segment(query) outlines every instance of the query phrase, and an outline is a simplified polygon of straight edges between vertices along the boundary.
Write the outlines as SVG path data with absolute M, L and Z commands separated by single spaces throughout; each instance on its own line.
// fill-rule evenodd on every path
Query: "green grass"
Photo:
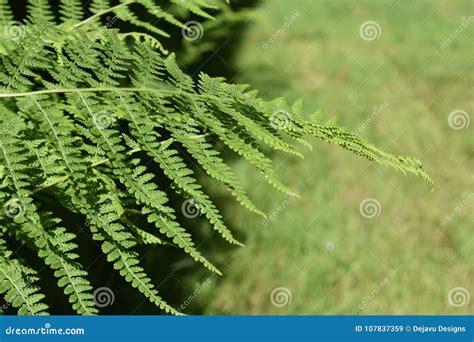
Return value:
M 268 214 L 278 211 L 276 218 L 265 227 L 261 219 L 236 206 L 227 209 L 228 220 L 246 240 L 246 247 L 213 256 L 223 262 L 223 275 L 199 295 L 199 302 L 205 304 L 207 314 L 350 314 L 366 297 L 371 296 L 359 310 L 359 314 L 465 314 L 474 312 L 474 299 L 462 307 L 454 307 L 448 304 L 448 292 L 455 287 L 463 287 L 474 297 L 474 242 L 473 237 L 474 197 L 464 205 L 445 227 L 440 221 L 461 204 L 463 197 L 474 191 L 474 123 L 462 130 L 451 130 L 447 120 L 450 112 L 463 108 L 474 120 L 472 46 L 473 22 L 444 50 L 439 45 L 461 25 L 462 18 L 471 15 L 474 6 L 471 1 L 413 1 L 408 3 L 393 1 L 300 1 L 272 0 L 265 3 L 257 12 L 257 19 L 246 33 L 243 46 L 237 60 L 240 72 L 234 81 L 252 84 L 266 98 L 283 96 L 291 100 L 304 99 L 307 110 L 320 108 L 338 118 L 338 123 L 354 130 L 373 116 L 361 135 L 387 151 L 419 157 L 435 182 L 434 191 L 421 180 L 373 165 L 336 147 L 314 141 L 314 150 L 305 152 L 305 160 L 275 154 L 274 163 L 283 181 L 299 192 L 301 199 L 288 200 L 268 186 L 251 166 L 237 161 L 235 167 L 252 197 Z M 380 202 L 382 210 L 379 216 L 368 220 L 359 213 L 359 205 L 365 198 L 375 198 Z M 381 37 L 372 41 L 364 41 L 359 34 L 359 25 L 368 20 L 375 20 L 381 27 Z M 275 287 L 286 287 L 292 294 L 292 303 L 281 308 L 271 305 L 270 294 Z M 297 19 L 265 50 L 261 46 L 297 11 Z M 373 297 L 371 293 L 386 277 L 389 281 Z M 386 102 L 387 106 L 376 116 L 373 108 Z

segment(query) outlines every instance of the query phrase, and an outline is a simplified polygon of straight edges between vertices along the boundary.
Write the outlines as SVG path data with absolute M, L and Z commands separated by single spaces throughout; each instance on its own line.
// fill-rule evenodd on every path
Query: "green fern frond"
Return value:
M 92 288 L 87 279 L 87 272 L 83 270 L 81 265 L 75 261 L 78 256 L 71 251 L 77 247 L 72 241 L 76 236 L 71 233 L 66 233 L 65 228 L 58 227 L 60 220 L 52 218 L 48 213 L 38 212 L 36 206 L 31 197 L 31 192 L 28 188 L 28 168 L 27 163 L 30 159 L 27 150 L 19 145 L 19 140 L 2 134 L 0 142 L 0 148 L 2 160 L 7 167 L 8 177 L 1 187 L 7 187 L 15 192 L 14 202 L 18 213 L 14 215 L 15 222 L 21 225 L 23 230 L 34 243 L 38 251 L 38 255 L 54 270 L 60 287 L 64 287 L 64 291 L 69 298 L 74 310 L 81 314 L 92 314 L 96 313 L 92 296 L 89 292 Z
M 159 237 L 141 229 L 129 221 L 127 221 L 129 220 L 125 221 L 124 225 L 130 228 L 136 239 L 139 244 L 146 245 L 160 245 L 173 246 L 173 244 Z
M 123 144 L 121 134 L 114 129 L 101 127 L 96 117 L 95 103 L 91 96 L 87 96 L 79 94 L 80 101 L 71 112 L 80 109 L 90 114 L 90 118 L 83 123 L 87 124 L 88 121 L 90 131 L 95 135 L 96 140 L 101 147 L 105 155 L 109 158 L 115 174 L 131 194 L 135 197 L 137 204 L 142 205 L 142 213 L 147 216 L 148 222 L 154 223 L 161 233 L 173 239 L 175 243 L 195 260 L 202 263 L 210 270 L 218 274 L 221 274 L 219 270 L 197 251 L 189 233 L 177 223 L 172 209 L 166 206 L 168 199 L 165 193 L 159 190 L 156 184 L 150 181 L 154 176 L 150 173 L 146 173 L 146 168 L 139 165 L 139 159 L 130 159 L 126 157 L 126 150 Z
M 149 279 L 143 269 L 139 265 L 138 254 L 131 249 L 136 243 L 132 235 L 118 221 L 119 217 L 116 213 L 115 209 L 110 200 L 106 196 L 102 196 L 97 203 L 98 207 L 98 214 L 91 221 L 91 230 L 93 231 L 95 240 L 102 241 L 102 250 L 107 256 L 107 260 L 113 263 L 115 269 L 120 272 L 121 276 L 135 288 L 136 288 L 152 302 L 167 313 L 178 314 L 176 310 L 171 307 L 161 298 Z
M 138 4 L 158 21 L 165 21 L 184 29 L 185 25 L 174 11 L 160 7 L 150 0 L 94 0 L 87 8 L 95 14 L 88 17 L 79 0 L 63 0 L 52 10 L 48 1 L 30 0 L 28 7 L 29 16 L 20 37 L 0 40 L 0 121 L 2 129 L 0 136 L 0 202 L 14 204 L 21 215 L 2 216 L 1 234 L 26 244 L 51 268 L 75 311 L 81 314 L 97 313 L 91 293 L 92 288 L 76 250 L 75 236 L 57 214 L 42 210 L 49 199 L 54 199 L 66 210 L 85 219 L 95 240 L 99 242 L 103 252 L 123 278 L 164 312 L 178 314 L 159 295 L 146 272 L 139 264 L 138 247 L 145 245 L 155 248 L 175 248 L 217 274 L 222 274 L 200 251 L 193 237 L 197 233 L 183 226 L 173 199 L 191 199 L 224 240 L 240 245 L 231 232 L 207 189 L 202 186 L 193 166 L 200 166 L 203 172 L 219 183 L 244 207 L 257 214 L 266 216 L 250 199 L 220 148 L 232 151 L 256 167 L 269 184 L 286 193 L 297 195 L 279 180 L 270 157 L 270 150 L 301 157 L 300 145 L 311 147 L 305 138 L 312 136 L 344 148 L 377 163 L 420 176 L 430 183 L 430 179 L 417 159 L 388 154 L 322 117 L 321 112 L 307 116 L 300 100 L 290 107 L 282 98 L 267 102 L 245 85 L 231 85 L 222 78 L 214 78 L 202 73 L 194 78 L 184 72 L 173 54 L 166 57 L 163 52 L 166 46 L 159 37 L 168 36 L 163 29 L 137 16 L 135 10 Z M 35 273 L 6 251 L 0 259 L 0 292 L 6 293 L 20 313 L 41 314 L 46 310 L 35 283 Z M 215 0 L 172 1 L 177 7 L 205 18 L 213 17 Z M 146 32 L 124 32 L 100 23 L 112 14 Z M 3 29 L 13 18 L 6 0 L 0 0 L 0 18 Z
M 60 7 L 61 21 L 78 21 L 82 20 L 83 14 L 83 5 L 81 0 L 61 0 L 60 3 Z
M 35 271 L 25 266 L 17 259 L 12 257 L 13 253 L 7 249 L 4 240 L 0 238 L 0 293 L 4 295 L 6 302 L 11 304 L 13 307 L 18 308 L 18 315 L 47 315 L 48 306 L 43 303 L 45 296 L 41 293 L 38 285 L 36 285 L 38 278 Z
M 55 16 L 52 10 L 48 0 L 28 0 L 28 11 L 29 15 L 36 18 L 40 18 L 50 23 L 55 23 Z
M 203 8 L 214 9 L 216 9 L 216 7 L 209 4 L 207 1 L 203 0 L 196 0 L 186 1 L 176 0 L 172 0 L 173 3 L 179 6 L 181 6 L 185 8 L 191 12 L 202 17 L 209 19 L 213 19 L 213 16 L 206 12 Z
M 217 231 L 228 241 L 238 245 L 243 245 L 235 239 L 230 231 L 225 225 L 219 212 L 208 196 L 201 190 L 201 186 L 196 181 L 192 171 L 188 168 L 176 150 L 170 147 L 172 139 L 160 142 L 161 138 L 155 130 L 160 127 L 156 124 L 145 115 L 139 113 L 144 113 L 144 109 L 133 105 L 135 102 L 133 98 L 126 98 L 126 94 L 122 95 L 118 94 L 118 103 L 122 104 L 126 113 L 128 114 L 130 121 L 131 132 L 141 146 L 148 154 L 152 158 L 160 165 L 166 176 L 172 180 L 174 185 L 184 197 L 189 197 L 198 203 L 200 209 L 206 216 Z M 135 108 L 132 111 L 131 107 Z
M 242 186 L 230 167 L 224 161 L 220 156 L 219 152 L 213 149 L 212 145 L 207 142 L 204 136 L 200 135 L 198 129 L 188 124 L 185 128 L 174 125 L 167 126 L 172 133 L 174 139 L 181 143 L 206 172 L 210 176 L 216 180 L 223 183 L 240 204 L 251 211 L 265 217 L 265 214 L 259 209 L 255 205 L 249 198 Z
M 92 0 L 90 6 L 91 12 L 96 14 L 107 10 L 109 8 L 110 4 L 110 0 Z
M 0 0 L 0 25 L 3 27 L 8 27 L 5 25 L 10 25 L 13 21 L 14 19 L 8 0 Z

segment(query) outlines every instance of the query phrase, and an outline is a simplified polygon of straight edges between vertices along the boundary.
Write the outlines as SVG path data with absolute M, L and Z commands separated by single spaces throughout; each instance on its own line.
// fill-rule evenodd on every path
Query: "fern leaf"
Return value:
M 135 236 L 135 237 L 140 244 L 147 245 L 163 245 L 174 246 L 169 242 L 164 240 L 148 232 L 141 229 L 135 225 L 127 221 L 125 225 L 131 229 Z
M 81 20 L 83 16 L 83 12 L 82 10 L 83 6 L 81 1 L 79 0 L 61 0 L 60 3 L 60 9 L 61 19 L 62 21 L 66 21 L 70 20 L 79 21 Z
M 91 98 L 86 99 L 84 95 L 78 94 L 83 107 L 90 115 L 88 122 L 91 131 L 95 133 L 96 139 L 104 152 L 109 158 L 113 167 L 113 171 L 120 180 L 127 188 L 130 193 L 134 196 L 138 204 L 143 206 L 142 213 L 147 216 L 149 222 L 155 224 L 161 233 L 173 239 L 174 242 L 195 260 L 202 263 L 210 270 L 218 274 L 222 273 L 213 265 L 196 250 L 189 234 L 176 222 L 173 214 L 173 210 L 165 205 L 168 201 L 166 194 L 158 189 L 155 183 L 150 182 L 153 175 L 145 172 L 146 168 L 142 166 L 137 166 L 139 159 L 127 160 L 121 136 L 117 130 L 101 127 L 94 118 L 94 105 L 90 102 Z
M 213 149 L 211 145 L 205 141 L 205 137 L 199 135 L 199 131 L 188 124 L 187 127 L 183 128 L 172 126 L 167 127 L 173 133 L 173 138 L 180 142 L 197 161 L 206 172 L 210 176 L 218 181 L 223 183 L 240 204 L 251 211 L 265 217 L 265 214 L 259 209 L 255 205 L 249 198 L 245 191 L 242 187 L 238 179 L 227 164 L 219 156 L 219 152 Z
M 52 11 L 49 3 L 48 0 L 28 0 L 28 9 L 29 15 L 35 18 L 45 20 L 51 24 L 55 24 L 55 17 L 53 12 Z
M 0 239 L 0 293 L 4 294 L 5 300 L 18 310 L 18 315 L 47 315 L 48 306 L 43 303 L 45 296 L 40 292 L 39 288 L 36 284 L 38 278 L 35 271 L 25 266 L 18 259 L 12 258 L 12 252 L 7 250 L 4 240 Z
M 83 20 L 82 1 L 62 0 L 52 10 L 47 0 L 30 0 L 24 33 L 17 39 L 3 39 L 0 48 L 0 123 L 2 127 L 0 138 L 0 201 L 20 204 L 20 214 L 12 220 L 1 218 L 0 232 L 34 250 L 54 272 L 75 310 L 83 314 L 97 313 L 90 293 L 91 287 L 76 252 L 75 237 L 53 214 L 39 210 L 52 197 L 68 210 L 85 218 L 104 253 L 124 279 L 165 312 L 176 313 L 159 295 L 139 262 L 139 255 L 134 249 L 136 245 L 174 246 L 218 275 L 219 270 L 201 254 L 192 238 L 192 232 L 180 225 L 169 198 L 192 198 L 215 230 L 229 242 L 237 244 L 211 197 L 201 185 L 187 158 L 197 163 L 207 175 L 219 182 L 245 207 L 258 214 L 265 216 L 252 202 L 220 151 L 221 147 L 231 150 L 256 167 L 269 184 L 284 192 L 294 195 L 278 178 L 267 152 L 270 149 L 301 157 L 298 144 L 310 146 L 305 139 L 309 135 L 342 147 L 375 162 L 431 180 L 417 159 L 388 154 L 317 114 L 312 116 L 305 115 L 301 100 L 289 107 L 284 99 L 264 100 L 245 85 L 231 85 L 223 79 L 201 74 L 195 79 L 184 72 L 173 54 L 166 58 L 156 48 L 164 50 L 159 37 L 168 35 L 163 29 L 137 16 L 137 5 L 159 21 L 165 21 L 182 28 L 183 24 L 173 16 L 176 12 L 159 6 L 150 0 L 93 0 L 89 7 L 94 14 Z M 1 259 L 0 290 L 15 300 L 20 313 L 42 313 L 45 309 L 34 283 L 34 274 L 9 255 Z M 209 19 L 215 8 L 206 0 L 172 1 L 180 9 Z M 106 28 L 100 23 L 112 13 L 145 32 L 119 32 L 118 28 Z M 284 128 L 272 126 L 272 118 L 279 109 L 288 112 Z M 0 0 L 0 18 L 3 24 L 12 17 L 6 0 Z M 160 179 L 150 171 L 158 167 L 171 185 L 165 192 Z M 13 284 L 26 284 L 28 291 L 18 292 Z M 55 24 L 58 7 L 61 25 Z M 16 278 L 10 275 L 18 270 Z
M 109 8 L 110 4 L 110 1 L 108 0 L 92 0 L 90 6 L 92 13 L 99 13 L 105 11 Z
M 146 115 L 141 115 L 137 112 L 130 110 L 130 106 L 124 98 L 125 96 L 119 94 L 118 96 L 125 109 L 131 121 L 131 132 L 149 155 L 159 164 L 165 175 L 173 181 L 175 186 L 181 190 L 186 197 L 193 198 L 198 204 L 200 209 L 206 216 L 217 231 L 228 241 L 238 245 L 243 245 L 235 239 L 230 231 L 225 225 L 220 214 L 215 206 L 206 194 L 201 189 L 200 185 L 196 183 L 193 173 L 190 169 L 188 169 L 176 150 L 170 148 L 171 139 L 166 142 L 159 142 L 159 135 L 153 130 L 158 127 Z
M 60 287 L 65 287 L 64 291 L 69 297 L 74 309 L 80 314 L 92 314 L 97 313 L 90 292 L 91 287 L 86 277 L 87 273 L 82 269 L 80 264 L 74 261 L 77 256 L 71 252 L 76 246 L 70 241 L 76 236 L 72 234 L 63 235 L 65 229 L 54 227 L 59 223 L 59 219 L 52 219 L 45 213 L 39 214 L 31 198 L 31 192 L 25 187 L 29 184 L 25 181 L 28 177 L 26 172 L 27 168 L 25 164 L 28 160 L 26 149 L 18 146 L 18 142 L 13 138 L 3 135 L 0 141 L 0 148 L 3 160 L 7 166 L 9 177 L 9 185 L 15 192 L 21 215 L 15 217 L 15 222 L 19 223 L 38 248 L 38 254 L 55 272 Z
M 191 12 L 205 18 L 212 19 L 213 19 L 213 16 L 209 14 L 201 8 L 205 7 L 212 8 L 216 8 L 212 6 L 210 6 L 207 2 L 200 0 L 202 1 L 190 0 L 191 1 L 172 0 L 172 2 L 176 4 L 185 8 Z
M 117 16 L 130 23 L 136 26 L 147 30 L 160 36 L 166 37 L 168 38 L 170 37 L 168 33 L 147 22 L 140 19 L 132 12 L 127 8 L 125 7 L 121 7 L 123 8 L 119 8 L 115 11 L 117 14 Z
M 158 291 L 154 288 L 149 279 L 139 265 L 138 255 L 130 249 L 135 243 L 133 237 L 122 225 L 118 223 L 119 216 L 117 215 L 113 206 L 106 196 L 102 196 L 98 202 L 99 208 L 99 214 L 92 218 L 91 223 L 91 228 L 94 234 L 94 239 L 102 242 L 102 250 L 107 256 L 107 260 L 113 263 L 115 269 L 119 271 L 122 276 L 149 299 L 153 303 L 166 312 L 174 314 L 179 314 L 176 310 L 171 307 L 158 295 Z
M 14 19 L 11 9 L 8 3 L 8 0 L 0 0 L 0 26 L 2 26 L 3 27 L 12 23 Z

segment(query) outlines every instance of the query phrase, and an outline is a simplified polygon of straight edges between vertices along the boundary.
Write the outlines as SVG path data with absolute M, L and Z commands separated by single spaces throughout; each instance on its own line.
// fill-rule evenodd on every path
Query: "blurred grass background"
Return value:
M 276 217 L 267 225 L 259 218 L 234 205 L 226 209 L 227 220 L 246 242 L 246 247 L 208 255 L 211 260 L 219 260 L 224 276 L 206 283 L 193 302 L 194 311 L 209 314 L 404 314 L 465 314 L 474 312 L 474 300 L 460 307 L 449 305 L 448 294 L 453 288 L 461 287 L 474 296 L 474 242 L 473 237 L 474 199 L 473 124 L 461 130 L 453 130 L 448 124 L 448 114 L 459 109 L 473 116 L 473 20 L 443 50 L 440 45 L 473 14 L 474 4 L 471 0 L 443 1 L 431 0 L 406 2 L 394 0 L 364 1 L 303 1 L 271 0 L 263 3 L 256 11 L 233 66 L 238 71 L 232 82 L 249 83 L 266 99 L 282 96 L 293 102 L 303 97 L 307 111 L 321 108 L 328 114 L 336 116 L 339 124 L 358 132 L 368 140 L 388 151 L 418 157 L 435 181 L 434 191 L 420 179 L 374 165 L 337 147 L 313 141 L 314 151 L 305 151 L 305 160 L 274 154 L 274 163 L 282 179 L 301 195 L 301 199 L 287 199 L 265 183 L 252 166 L 237 160 L 235 167 L 254 201 L 268 214 L 276 213 Z M 362 216 L 358 206 L 365 198 L 375 198 L 381 205 L 381 214 L 371 219 Z M 358 32 L 361 24 L 369 20 L 376 21 L 381 29 L 380 37 L 371 41 L 363 40 Z M 270 294 L 276 287 L 285 287 L 291 294 L 291 303 L 282 307 L 271 305 Z M 441 221 L 457 208 L 456 213 L 445 226 Z M 277 38 L 266 48 L 262 47 L 275 33 Z

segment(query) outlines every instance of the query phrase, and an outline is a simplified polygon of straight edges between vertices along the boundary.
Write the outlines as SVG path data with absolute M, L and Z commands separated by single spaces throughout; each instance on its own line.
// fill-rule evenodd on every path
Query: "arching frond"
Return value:
M 28 0 L 28 16 L 19 34 L 9 34 L 5 28 L 15 20 L 6 1 L 0 0 L 0 21 L 4 34 L 0 43 L 0 204 L 5 207 L 0 233 L 27 245 L 50 267 L 74 310 L 80 314 L 96 314 L 97 310 L 91 293 L 92 287 L 76 248 L 76 231 L 58 218 L 70 212 L 84 219 L 108 260 L 124 279 L 165 313 L 178 314 L 160 295 L 144 267 L 139 265 L 141 244 L 156 248 L 173 248 L 220 275 L 219 268 L 203 255 L 198 233 L 185 224 L 189 218 L 181 204 L 190 199 L 203 220 L 209 221 L 216 236 L 241 246 L 229 228 L 219 203 L 202 183 L 199 172 L 218 182 L 243 206 L 256 214 L 266 216 L 252 201 L 225 156 L 230 151 L 255 166 L 263 179 L 281 192 L 297 195 L 278 178 L 269 151 L 303 157 L 301 146 L 312 147 L 305 138 L 312 136 L 344 148 L 371 161 L 420 176 L 431 183 L 417 158 L 390 155 L 318 114 L 305 115 L 301 101 L 289 106 L 282 98 L 267 102 L 245 85 L 232 85 L 222 78 L 211 77 L 202 73 L 193 78 L 184 72 L 173 54 L 166 56 L 162 37 L 169 36 L 160 24 L 164 21 L 188 30 L 173 8 L 160 7 L 152 0 L 95 0 L 83 7 L 84 1 L 62 0 L 55 7 L 45 0 Z M 22 314 L 44 314 L 47 308 L 36 284 L 36 274 L 8 251 L 0 238 L 0 290 Z M 210 19 L 215 10 L 214 1 L 198 0 L 170 2 L 177 8 Z M 146 21 L 135 13 L 137 6 L 146 11 L 157 22 Z M 121 32 L 120 20 L 134 25 L 137 32 Z M 61 204 L 61 210 L 51 212 L 49 199 Z

